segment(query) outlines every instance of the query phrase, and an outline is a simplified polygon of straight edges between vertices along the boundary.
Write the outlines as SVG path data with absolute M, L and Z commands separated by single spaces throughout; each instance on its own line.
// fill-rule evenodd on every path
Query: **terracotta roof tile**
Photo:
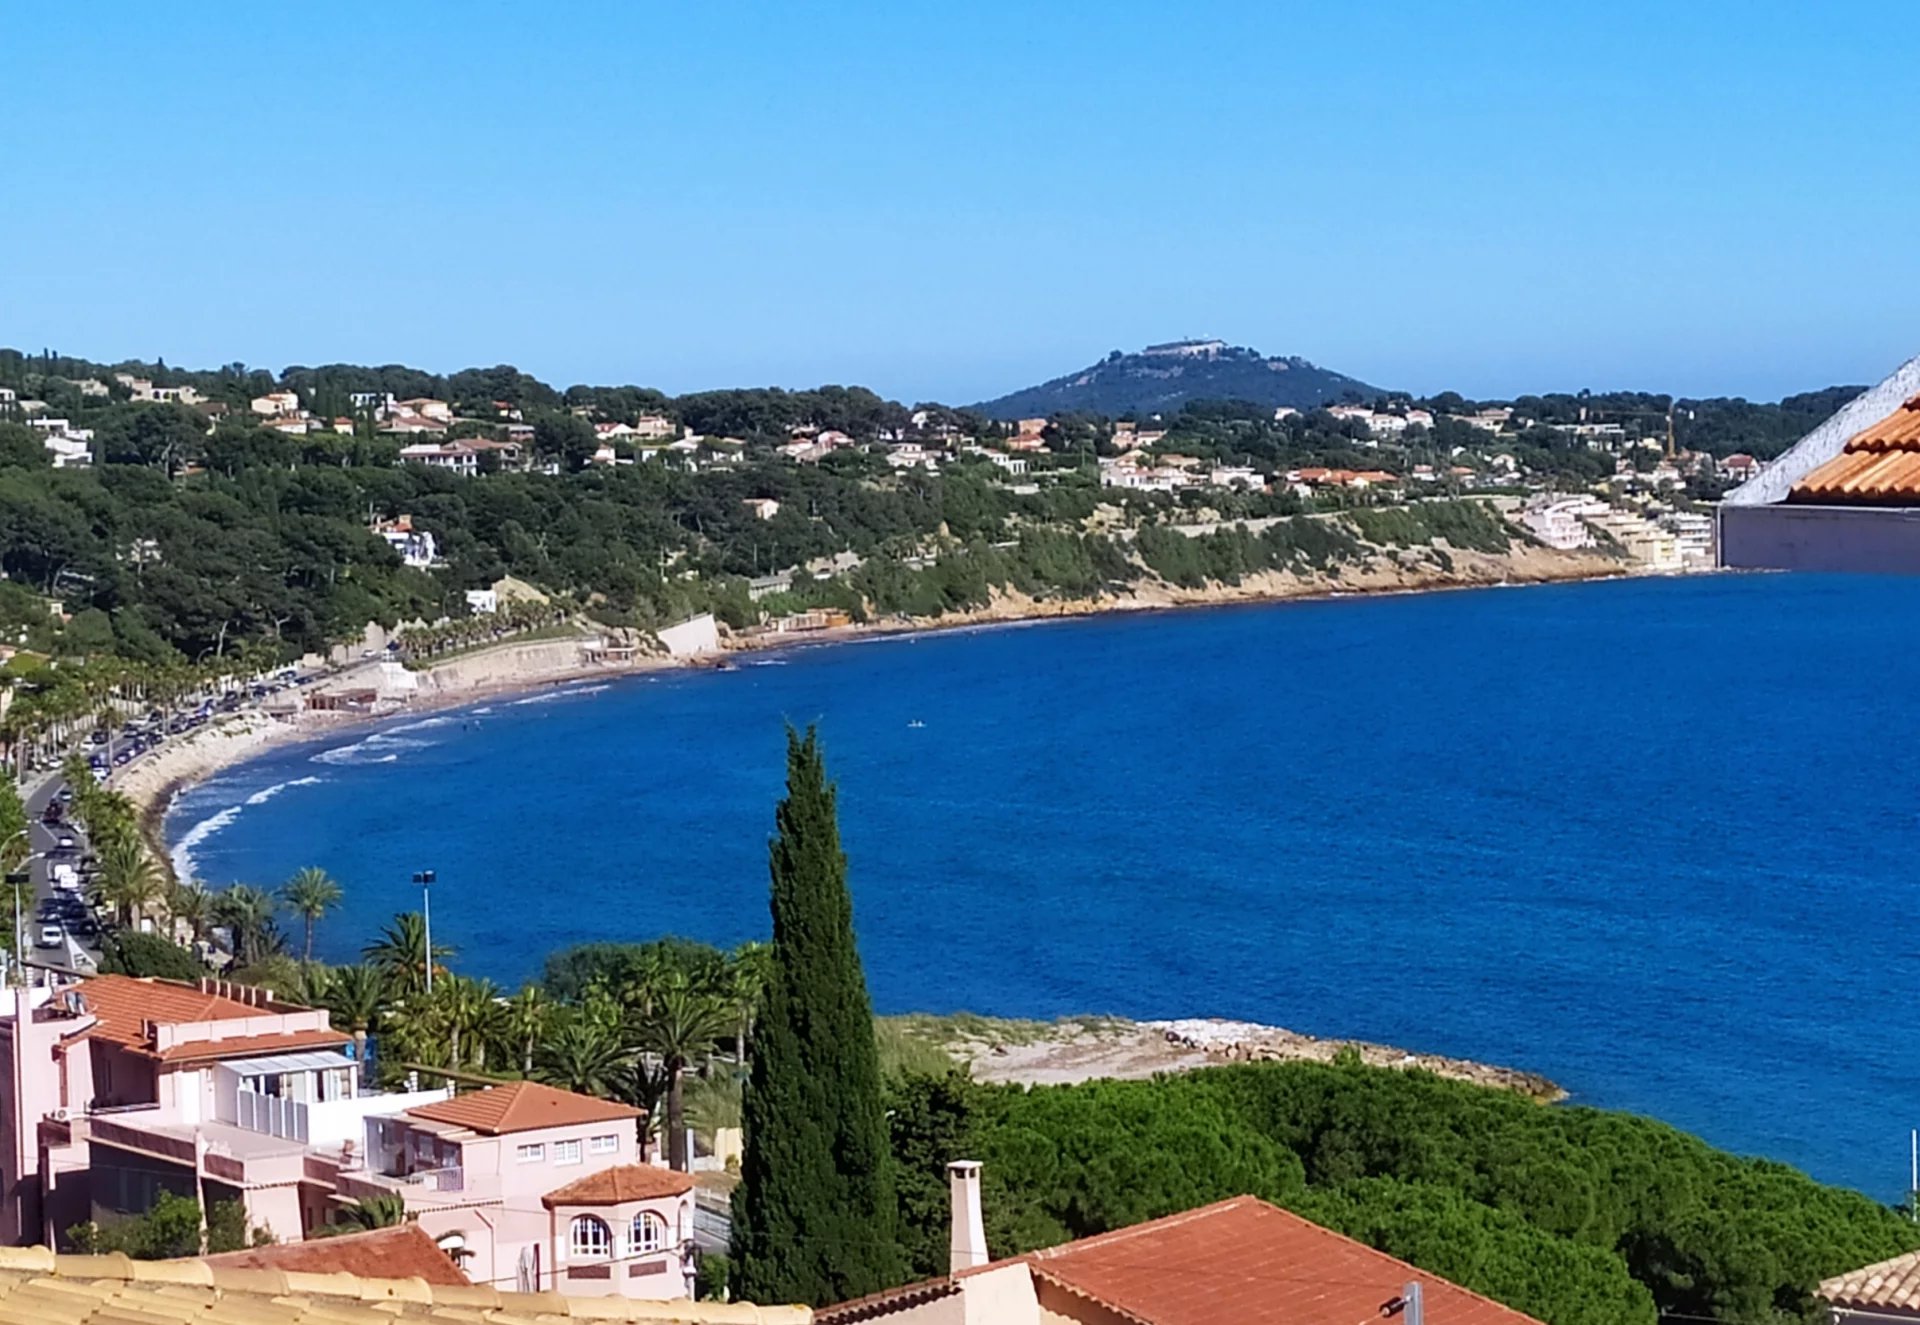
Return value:
M 1836 1307 L 1868 1311 L 1889 1310 L 1920 1317 L 1920 1252 L 1912 1252 L 1823 1281 L 1818 1287 L 1818 1295 Z
M 152 1055 L 163 1063 L 195 1062 L 236 1057 L 247 1057 L 335 1047 L 347 1044 L 351 1037 L 339 1031 L 314 1029 L 287 1033 L 224 1037 L 220 1040 L 187 1042 Z
M 203 1257 L 210 1266 L 322 1273 L 341 1273 L 385 1279 L 417 1278 L 429 1284 L 463 1286 L 471 1282 L 420 1224 L 410 1223 L 366 1232 L 271 1245 Z
M 541 1201 L 549 1209 L 559 1206 L 608 1205 L 678 1196 L 692 1190 L 695 1181 L 692 1175 L 649 1165 L 626 1165 L 612 1168 L 587 1176 L 547 1193 Z
M 1841 453 L 1802 477 L 1789 494 L 1790 501 L 1830 504 L 1920 504 L 1920 397 L 1915 397 L 1848 441 Z
M 531 1082 L 515 1082 L 476 1091 L 444 1101 L 407 1110 L 407 1117 L 464 1127 L 483 1134 L 496 1135 L 545 1128 L 634 1119 L 644 1116 L 640 1109 Z
M 567 1320 L 659 1325 L 807 1325 L 813 1315 L 806 1307 L 585 1297 L 510 1292 L 483 1285 L 456 1285 L 339 1273 L 314 1273 L 281 1267 L 251 1268 L 217 1263 L 223 1257 L 177 1261 L 133 1261 L 123 1256 L 54 1256 L 46 1247 L 0 1247 L 0 1320 L 46 1325 L 113 1325 L 192 1321 L 199 1325 L 406 1325 L 444 1325 L 451 1321 L 486 1321 L 493 1325 L 556 1325 Z
M 156 1054 L 145 1023 L 212 1022 L 264 1017 L 290 1009 L 292 1005 L 274 1003 L 259 1007 L 222 993 L 218 987 L 206 988 L 181 982 L 103 974 L 74 986 L 97 1023 L 86 1033 L 90 1038 L 104 1039 L 166 1062 L 193 1061 L 207 1058 L 324 1047 L 346 1043 L 351 1037 L 337 1031 L 319 1029 L 182 1044 Z
M 1408 1282 L 1421 1283 L 1430 1319 L 1454 1325 L 1539 1325 L 1527 1316 L 1249 1195 L 965 1271 L 948 1280 L 919 1285 L 820 1310 L 815 1319 L 826 1325 L 883 1317 L 922 1301 L 943 1281 L 963 1286 L 970 1277 L 1022 1263 L 1030 1269 L 1044 1310 L 1049 1294 L 1082 1297 L 1141 1325 L 1345 1325 L 1386 1317 Z

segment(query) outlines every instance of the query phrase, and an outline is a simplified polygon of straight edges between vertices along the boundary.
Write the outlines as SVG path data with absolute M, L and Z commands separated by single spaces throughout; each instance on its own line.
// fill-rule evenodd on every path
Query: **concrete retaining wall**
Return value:
M 1839 507 L 1803 505 L 1725 506 L 1720 509 L 1720 564 L 1730 568 L 1844 572 L 1920 574 L 1920 509 Z

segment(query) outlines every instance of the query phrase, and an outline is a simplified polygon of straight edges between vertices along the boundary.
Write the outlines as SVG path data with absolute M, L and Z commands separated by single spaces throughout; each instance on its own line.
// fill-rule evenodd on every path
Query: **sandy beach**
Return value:
M 108 784 L 132 802 L 155 858 L 171 867 L 170 849 L 162 830 L 164 817 L 174 798 L 182 791 L 277 746 L 313 740 L 394 719 L 592 679 L 604 679 L 689 664 L 647 655 L 621 664 L 583 664 L 580 649 L 581 639 L 545 640 L 528 644 L 509 642 L 454 658 L 412 674 L 417 688 L 395 707 L 372 713 L 301 711 L 280 717 L 254 708 L 211 722 L 114 772 Z M 327 675 L 315 688 L 346 690 L 375 683 L 373 664 L 358 664 Z
M 716 659 L 678 659 L 646 654 L 621 663 L 588 663 L 581 656 L 584 633 L 577 638 L 505 643 L 465 653 L 411 673 L 414 690 L 394 706 L 375 713 L 302 712 L 278 718 L 257 710 L 235 714 L 165 745 L 114 774 L 111 784 L 132 801 L 158 859 L 169 859 L 161 827 L 168 805 L 181 791 L 278 745 L 309 740 L 402 716 L 456 707 L 560 685 L 672 668 L 714 666 Z M 722 634 L 726 652 L 777 650 L 850 642 L 858 639 L 1074 619 L 1115 612 L 1143 612 L 1513 585 L 1528 585 L 1622 577 L 1627 572 L 1615 558 L 1518 545 L 1506 555 L 1454 551 L 1452 569 L 1386 555 L 1337 577 L 1273 572 L 1248 577 L 1239 584 L 1187 589 L 1156 582 L 1100 598 L 1038 599 L 1007 590 L 986 607 L 930 619 L 894 618 L 808 633 Z M 338 691 L 376 683 L 377 663 L 362 663 L 333 672 L 317 685 Z

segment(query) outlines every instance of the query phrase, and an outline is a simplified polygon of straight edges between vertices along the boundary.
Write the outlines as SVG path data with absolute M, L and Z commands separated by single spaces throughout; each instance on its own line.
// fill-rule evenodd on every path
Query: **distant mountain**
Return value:
M 974 406 L 981 412 L 996 419 L 1046 416 L 1063 412 L 1085 412 L 1106 415 L 1171 413 L 1193 399 L 1243 399 L 1262 404 L 1306 409 L 1339 401 L 1349 391 L 1369 400 L 1381 393 L 1373 386 L 1297 357 L 1264 357 L 1253 349 L 1230 346 L 1219 340 L 1190 340 L 1150 346 L 1135 354 L 1117 352 L 1087 369 Z

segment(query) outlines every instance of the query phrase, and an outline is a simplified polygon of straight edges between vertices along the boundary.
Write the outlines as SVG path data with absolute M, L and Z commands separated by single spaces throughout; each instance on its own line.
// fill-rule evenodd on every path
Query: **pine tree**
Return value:
M 903 1262 L 895 1234 L 896 1207 L 871 1005 L 853 934 L 851 903 L 837 827 L 835 788 L 827 781 L 816 731 L 810 727 L 804 738 L 788 729 L 787 795 L 776 811 L 777 834 L 770 846 L 773 957 L 744 1106 L 745 1151 L 734 1221 L 735 1292 L 746 1301 L 822 1305 L 857 1297 L 900 1282 Z

